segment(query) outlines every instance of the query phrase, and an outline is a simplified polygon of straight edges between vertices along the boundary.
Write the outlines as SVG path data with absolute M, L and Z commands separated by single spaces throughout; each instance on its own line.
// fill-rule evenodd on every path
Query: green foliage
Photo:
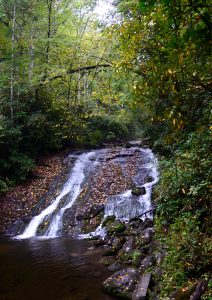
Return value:
M 159 233 L 157 237 L 159 239 L 166 245 L 166 256 L 162 263 L 163 273 L 161 283 L 162 291 L 163 295 L 168 295 L 175 289 L 185 286 L 188 282 L 189 278 L 198 279 L 205 273 L 206 275 L 210 267 L 210 259 L 212 252 L 211 242 L 209 237 L 202 232 L 200 223 L 197 214 L 188 213 L 182 213 L 179 217 L 175 219 L 173 224 L 169 227 L 169 234 L 162 234 L 163 230 L 161 227 L 161 219 L 157 219 L 157 228 Z
M 115 116 L 110 116 L 104 115 L 102 116 L 93 116 L 88 120 L 87 129 L 88 133 L 86 135 L 85 139 L 85 143 L 95 146 L 105 142 L 112 142 L 118 139 L 120 140 L 122 139 L 126 139 L 129 135 L 129 124 L 125 124 L 120 122 Z
M 175 288 L 183 287 L 188 282 L 189 278 L 197 279 L 208 272 L 210 267 L 211 247 L 211 176 L 211 160 L 210 156 L 211 140 L 210 131 L 206 129 L 202 132 L 192 133 L 187 136 L 187 140 L 178 145 L 172 157 L 162 159 L 161 170 L 161 179 L 160 184 L 156 190 L 157 200 L 157 225 L 158 237 L 165 248 L 166 254 L 163 264 L 162 292 L 167 295 Z

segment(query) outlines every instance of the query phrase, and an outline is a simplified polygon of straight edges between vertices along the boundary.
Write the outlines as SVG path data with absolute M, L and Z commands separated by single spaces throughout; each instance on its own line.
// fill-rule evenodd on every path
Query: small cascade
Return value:
M 50 224 L 48 228 L 42 237 L 50 238 L 58 236 L 62 225 L 62 221 L 63 215 L 66 209 L 70 208 L 79 195 L 81 190 L 81 187 L 84 181 L 87 174 L 94 168 L 97 163 L 94 157 L 96 152 L 88 152 L 80 155 L 76 161 L 74 166 L 70 173 L 66 182 L 61 192 L 53 202 L 45 209 L 38 215 L 33 218 L 27 227 L 22 234 L 15 237 L 15 239 L 25 239 L 37 236 L 37 231 L 39 226 L 45 221 L 49 218 Z M 60 205 L 62 206 L 60 209 Z
M 158 182 L 157 162 L 151 150 L 140 148 L 136 146 L 129 149 L 123 148 L 117 148 L 109 153 L 107 149 L 93 151 L 74 156 L 76 160 L 59 195 L 54 199 L 50 205 L 33 218 L 21 235 L 15 235 L 15 239 L 25 239 L 35 237 L 42 239 L 52 238 L 67 234 L 80 239 L 87 238 L 94 236 L 101 236 L 103 239 L 107 232 L 102 225 L 105 219 L 110 216 L 114 216 L 122 222 L 128 222 L 134 218 L 139 218 L 143 220 L 147 217 L 153 218 L 151 199 L 152 187 Z M 83 232 L 83 227 L 87 220 L 95 219 L 96 210 L 90 211 L 91 217 L 86 214 L 86 208 L 95 207 L 95 201 L 98 201 L 98 197 L 102 197 L 102 192 L 105 192 L 105 202 L 98 205 L 103 205 L 104 211 L 95 230 L 87 234 L 79 234 Z M 119 193 L 115 194 L 110 193 L 110 187 L 117 178 L 112 178 L 108 172 L 105 178 L 98 171 L 112 166 L 116 166 L 116 170 L 121 170 L 122 178 L 128 178 L 130 181 L 126 188 L 121 189 Z M 132 184 L 142 193 L 136 194 L 130 189 L 129 189 Z M 99 185 L 95 186 L 98 176 L 100 176 L 100 184 L 103 183 L 103 190 Z M 128 174 L 128 169 L 132 165 L 133 173 Z M 93 199 L 91 190 L 95 192 Z M 80 195 L 81 200 L 76 202 Z M 100 194 L 98 194 L 98 187 L 100 188 Z M 111 172 L 114 172 L 112 167 Z
M 132 194 L 132 190 L 128 190 L 121 194 L 114 196 L 110 196 L 105 206 L 104 216 L 103 220 L 96 230 L 87 234 L 82 234 L 78 235 L 78 239 L 85 239 L 95 237 L 100 237 L 104 239 L 106 235 L 106 230 L 102 225 L 105 219 L 109 216 L 116 216 L 116 219 L 126 222 L 136 217 L 141 218 L 143 221 L 146 217 L 151 218 L 153 217 L 152 210 L 151 198 L 152 190 L 153 186 L 157 183 L 159 179 L 159 175 L 157 169 L 157 161 L 150 149 L 140 149 L 141 153 L 142 160 L 137 167 L 137 174 L 133 179 L 135 186 L 145 189 L 145 195 L 135 196 Z M 146 178 L 150 181 L 145 183 Z
M 137 173 L 133 180 L 136 186 L 145 189 L 145 194 L 140 196 L 133 196 L 131 190 L 127 190 L 127 191 L 119 195 L 115 196 L 111 196 L 108 200 L 108 202 L 105 207 L 105 217 L 115 215 L 118 220 L 128 221 L 133 218 L 137 217 L 141 217 L 142 220 L 146 217 L 152 218 L 151 209 L 152 209 L 151 200 L 152 187 L 157 183 L 158 179 L 158 174 L 156 166 L 157 162 L 151 150 L 149 149 L 141 149 L 142 153 L 143 160 L 139 166 L 137 166 Z M 144 178 L 148 178 L 152 181 L 144 183 Z

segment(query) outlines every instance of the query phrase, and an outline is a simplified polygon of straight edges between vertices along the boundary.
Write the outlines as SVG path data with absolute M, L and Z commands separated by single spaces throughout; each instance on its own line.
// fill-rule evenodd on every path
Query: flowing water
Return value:
M 23 232 L 12 239 L 5 237 L 0 238 L 0 300 L 83 300 L 111 300 L 116 298 L 105 295 L 102 291 L 101 284 L 110 274 L 109 270 L 102 264 L 102 255 L 103 249 L 99 249 L 93 248 L 91 242 L 83 239 L 92 236 L 100 236 L 104 238 L 105 231 L 101 223 L 94 232 L 87 234 L 79 234 L 77 240 L 62 236 L 63 218 L 66 212 L 73 209 L 82 190 L 87 181 L 92 178 L 95 173 L 96 168 L 103 163 L 106 151 L 106 149 L 93 151 L 81 154 L 76 157 L 75 163 L 67 177 L 66 181 L 61 191 L 55 199 L 43 210 L 38 215 L 34 216 Z M 114 158 L 115 162 L 120 164 L 125 171 L 126 156 L 131 154 L 132 150 L 139 152 L 140 158 L 137 162 L 136 169 L 136 175 L 132 178 L 136 186 L 145 188 L 145 195 L 133 196 L 130 189 L 120 194 L 108 197 L 106 205 L 105 203 L 103 220 L 108 216 L 115 215 L 116 218 L 126 222 L 135 217 L 139 217 L 143 219 L 146 217 L 152 217 L 152 209 L 151 198 L 152 188 L 158 179 L 158 173 L 156 167 L 156 161 L 151 150 L 135 147 L 130 150 L 123 150 L 120 155 Z
M 37 235 L 37 231 L 40 224 L 49 217 L 52 217 L 50 224 L 46 231 L 42 236 L 48 238 L 53 238 L 58 236 L 62 225 L 62 221 L 63 215 L 66 209 L 71 208 L 74 202 L 80 194 L 82 184 L 85 179 L 85 174 L 91 172 L 96 165 L 96 161 L 92 159 L 96 152 L 90 152 L 80 155 L 77 160 L 75 164 L 69 175 L 67 180 L 61 192 L 53 202 L 45 209 L 38 215 L 33 218 L 27 227 L 22 234 L 15 237 L 17 239 L 25 239 L 33 237 Z M 58 208 L 58 207 L 61 202 L 64 202 L 62 207 Z M 68 195 L 67 200 L 65 197 Z

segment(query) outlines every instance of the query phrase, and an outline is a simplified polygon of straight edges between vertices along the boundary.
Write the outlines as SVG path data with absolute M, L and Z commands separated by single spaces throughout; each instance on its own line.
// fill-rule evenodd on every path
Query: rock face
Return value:
M 133 292 L 132 296 L 132 300 L 146 300 L 147 298 L 147 293 L 151 278 L 151 273 L 145 273 L 140 279 L 134 291 Z
M 125 299 L 131 299 L 133 290 L 138 278 L 138 272 L 136 269 L 132 268 L 126 268 L 128 269 L 124 269 L 117 272 L 106 280 L 103 284 L 104 289 L 106 293 Z
M 83 213 L 85 214 L 80 214 L 76 216 L 76 218 L 78 221 L 90 219 L 95 217 L 100 213 L 104 211 L 104 205 L 94 205 L 87 211 Z
M 10 226 L 6 232 L 7 234 L 12 235 L 16 235 L 21 234 L 24 230 L 26 226 L 29 221 L 28 218 L 26 221 L 25 218 L 23 218 L 18 220 L 17 220 L 11 225 Z

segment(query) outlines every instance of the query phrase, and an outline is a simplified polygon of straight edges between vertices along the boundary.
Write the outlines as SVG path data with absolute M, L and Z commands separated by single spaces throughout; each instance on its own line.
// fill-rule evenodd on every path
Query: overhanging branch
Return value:
M 95 70 L 99 68 L 107 68 L 112 66 L 109 64 L 99 64 L 97 65 L 88 66 L 84 67 L 80 67 L 75 69 L 71 69 L 66 72 L 67 73 L 57 75 L 52 77 L 48 79 L 48 81 L 57 80 L 55 79 L 63 78 L 64 76 L 76 73 L 85 73 L 86 71 Z

